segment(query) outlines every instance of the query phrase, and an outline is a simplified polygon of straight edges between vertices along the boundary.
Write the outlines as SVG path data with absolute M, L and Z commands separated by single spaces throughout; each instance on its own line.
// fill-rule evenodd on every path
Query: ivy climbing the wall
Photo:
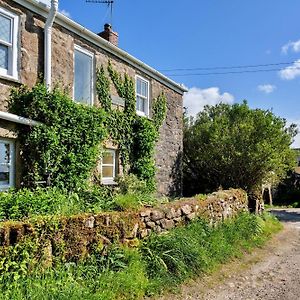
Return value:
M 66 188 L 69 190 L 76 190 L 83 186 L 88 181 L 95 166 L 99 155 L 99 146 L 107 136 L 107 131 L 104 125 L 106 117 L 105 110 L 75 103 L 72 99 L 58 89 L 49 92 L 44 84 L 38 84 L 30 90 L 24 86 L 18 89 L 13 90 L 11 94 L 10 111 L 19 115 L 39 121 L 43 124 L 39 126 L 33 127 L 20 127 L 18 136 L 20 143 L 24 174 L 23 175 L 23 185 L 27 187 L 34 187 L 36 182 L 45 179 L 45 174 L 51 174 L 51 181 L 54 186 Z
M 166 113 L 166 97 L 162 94 L 152 101 L 153 107 L 152 119 L 145 117 L 138 116 L 136 113 L 136 104 L 135 85 L 133 79 L 126 74 L 122 77 L 109 62 L 108 69 L 108 73 L 113 84 L 119 96 L 124 99 L 125 106 L 123 111 L 115 110 L 111 108 L 108 115 L 107 122 L 108 133 L 110 137 L 119 148 L 122 164 L 125 171 L 136 175 L 140 179 L 146 181 L 148 187 L 150 191 L 154 191 L 155 187 L 155 170 L 154 149 L 159 136 L 159 129 L 165 119 Z M 106 77 L 103 65 L 98 72 L 97 85 L 102 87 L 98 89 L 106 95 L 109 94 L 110 88 L 108 83 L 109 81 Z M 98 97 L 102 107 L 106 105 L 107 100 L 101 96 L 102 94 L 98 92 Z
M 153 110 L 152 119 L 138 116 L 135 109 L 136 101 L 134 80 L 126 74 L 122 76 L 109 64 L 107 70 L 102 65 L 97 71 L 97 77 L 96 88 L 101 108 L 88 106 L 76 103 L 65 93 L 56 88 L 52 91 L 48 91 L 44 84 L 37 84 L 32 90 L 24 86 L 12 91 L 9 107 L 10 112 L 41 122 L 39 127 L 19 127 L 19 138 L 23 163 L 23 174 L 22 178 L 24 187 L 35 187 L 37 182 L 45 179 L 45 175 L 50 174 L 52 185 L 72 191 L 86 188 L 96 167 L 103 142 L 108 139 L 114 142 L 118 147 L 123 168 L 125 174 L 134 174 L 141 180 L 145 181 L 150 191 L 155 191 L 155 172 L 154 149 L 159 136 L 159 129 L 163 122 L 166 114 L 166 97 L 162 94 L 152 101 Z M 125 102 L 124 110 L 113 109 L 110 89 L 111 81 L 118 94 Z

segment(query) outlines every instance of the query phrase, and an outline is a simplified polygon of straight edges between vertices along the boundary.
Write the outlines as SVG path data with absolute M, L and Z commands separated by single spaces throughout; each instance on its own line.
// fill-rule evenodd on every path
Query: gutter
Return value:
M 52 74 L 51 70 L 52 62 L 52 28 L 58 9 L 58 0 L 51 0 L 51 5 L 48 17 L 47 18 L 44 29 L 44 56 L 45 62 L 44 60 L 45 65 L 44 69 L 45 83 L 49 90 L 50 88 L 51 90 L 52 78 Z
M 2 119 L 16 123 L 31 126 L 37 126 L 42 124 L 42 123 L 35 121 L 31 119 L 25 118 L 11 113 L 0 111 L 0 119 Z
M 58 12 L 56 16 L 55 23 L 78 35 L 79 36 L 113 55 L 154 79 L 165 85 L 175 91 L 182 95 L 183 93 L 188 91 L 182 86 L 148 65 L 129 54 L 125 51 L 115 46 L 109 42 L 105 40 L 83 26 L 73 21 L 67 17 L 62 14 Z M 13 0 L 13 1 L 34 12 L 46 18 L 47 18 L 49 11 L 49 7 L 44 4 L 34 0 Z

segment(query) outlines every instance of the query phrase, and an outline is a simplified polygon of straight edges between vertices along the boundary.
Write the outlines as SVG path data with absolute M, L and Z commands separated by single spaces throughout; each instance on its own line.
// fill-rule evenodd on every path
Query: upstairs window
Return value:
M 17 51 L 18 29 L 18 16 L 17 16 L 2 8 L 0 8 L 0 75 L 4 76 L 8 76 L 17 79 L 18 75 L 17 70 Z
M 14 187 L 15 169 L 15 145 L 13 141 L 8 140 L 4 139 L 0 139 L 0 191 L 2 190 L 6 190 L 12 187 Z
M 91 105 L 93 104 L 93 82 L 94 78 L 93 71 L 93 54 L 90 52 L 77 46 L 76 45 L 74 53 L 74 101 L 81 103 Z
M 101 167 L 102 183 L 106 184 L 113 183 L 116 176 L 116 150 L 112 149 L 106 149 L 103 153 L 102 159 L 101 162 Z
M 136 108 L 137 114 L 145 116 L 148 116 L 149 114 L 149 81 L 148 81 L 143 78 L 139 76 L 136 76 Z

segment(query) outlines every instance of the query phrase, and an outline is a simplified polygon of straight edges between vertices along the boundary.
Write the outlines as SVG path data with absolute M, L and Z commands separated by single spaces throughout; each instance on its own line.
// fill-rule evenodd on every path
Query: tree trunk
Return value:
M 264 203 L 262 195 L 260 189 L 255 189 L 248 192 L 248 205 L 249 211 L 253 213 L 260 214 L 263 212 L 264 208 Z

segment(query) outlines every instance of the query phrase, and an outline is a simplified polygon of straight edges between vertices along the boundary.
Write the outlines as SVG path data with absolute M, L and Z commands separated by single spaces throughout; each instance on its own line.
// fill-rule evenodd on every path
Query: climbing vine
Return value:
M 39 121 L 43 124 L 33 127 L 24 126 L 19 128 L 19 137 L 24 171 L 22 178 L 24 186 L 30 187 L 34 187 L 37 182 L 45 180 L 45 176 L 50 176 L 52 185 L 66 188 L 69 190 L 79 189 L 90 178 L 92 170 L 95 168 L 99 152 L 99 145 L 107 136 L 107 131 L 104 125 L 106 117 L 104 110 L 75 103 L 69 96 L 57 89 L 49 92 L 44 84 L 38 84 L 30 90 L 24 86 L 18 89 L 13 90 L 11 94 L 10 105 L 10 111 L 19 115 Z
M 44 180 L 46 175 L 51 177 L 52 185 L 73 190 L 82 189 L 91 177 L 99 158 L 101 146 L 105 140 L 109 139 L 117 145 L 119 150 L 124 172 L 134 174 L 140 179 L 146 182 L 149 190 L 153 191 L 155 187 L 155 171 L 154 150 L 159 134 L 159 129 L 163 122 L 166 114 L 166 97 L 162 94 L 153 101 L 153 112 L 152 119 L 138 116 L 135 111 L 135 82 L 127 75 L 122 76 L 109 64 L 106 70 L 102 65 L 97 71 L 96 89 L 101 107 L 92 107 L 76 103 L 65 93 L 56 88 L 52 91 L 48 91 L 44 84 L 38 84 L 31 89 L 23 86 L 12 91 L 9 106 L 10 112 L 42 122 L 40 126 L 32 127 L 19 127 L 20 146 L 24 169 L 23 180 L 23 186 L 35 187 L 36 182 Z M 110 88 L 112 82 L 119 96 L 125 100 L 124 110 L 113 109 Z
M 148 118 L 137 115 L 135 109 L 136 102 L 135 87 L 133 79 L 126 74 L 122 77 L 109 63 L 107 70 L 110 78 L 118 94 L 125 102 L 124 111 L 121 111 L 112 109 L 108 115 L 108 133 L 111 138 L 119 147 L 121 160 L 125 171 L 137 175 L 139 179 L 146 181 L 150 190 L 154 190 L 155 186 L 155 169 L 154 152 L 155 144 L 159 135 L 159 129 L 165 119 L 166 113 L 166 99 L 164 94 L 160 94 L 157 98 L 153 100 L 153 113 L 152 120 Z M 103 80 L 104 73 L 102 65 L 99 73 L 100 77 L 97 81 L 99 85 L 103 82 L 107 83 L 107 79 Z M 110 89 L 109 85 L 102 85 L 101 90 L 106 89 L 105 94 L 109 93 Z M 102 107 L 105 104 L 104 100 L 99 93 L 98 97 Z

